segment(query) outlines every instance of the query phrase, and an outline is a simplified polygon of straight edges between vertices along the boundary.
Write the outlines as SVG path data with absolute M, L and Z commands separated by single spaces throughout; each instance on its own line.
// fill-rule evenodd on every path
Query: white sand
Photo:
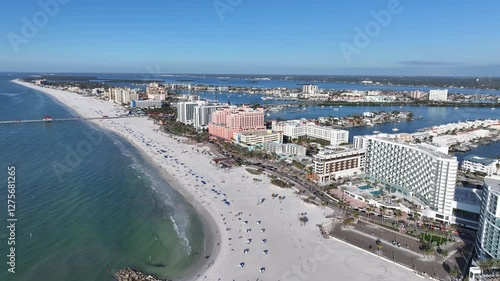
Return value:
M 402 280 L 409 281 L 422 279 L 409 270 L 354 247 L 332 239 L 326 239 L 321 236 L 316 224 L 327 222 L 324 215 L 330 210 L 306 204 L 296 196 L 292 190 L 285 190 L 271 185 L 268 177 L 251 175 L 243 168 L 232 169 L 228 171 L 220 169 L 211 164 L 208 154 L 202 152 L 208 149 L 190 145 L 157 131 L 158 127 L 144 117 L 93 121 L 103 127 L 119 134 L 138 146 L 158 166 L 169 175 L 170 183 L 188 198 L 191 203 L 210 215 L 216 223 L 220 235 L 214 245 L 219 251 L 211 256 L 209 260 L 212 264 L 207 270 L 205 265 L 191 280 L 279 280 L 283 281 L 314 280 Z M 63 91 L 39 87 L 27 83 L 15 82 L 46 93 L 71 108 L 82 117 L 115 116 L 124 112 L 123 108 L 112 103 Z M 308 224 L 302 227 L 297 214 L 307 212 Z M 282 202 L 271 197 L 273 192 L 286 197 Z M 222 199 L 230 200 L 231 205 L 226 205 Z M 242 262 L 246 263 L 243 269 L 238 265 Z M 265 201 L 261 204 L 257 204 L 263 197 Z M 266 269 L 264 273 L 259 272 L 262 267 Z M 220 195 L 210 189 L 216 188 Z M 252 239 L 251 243 L 247 244 L 247 239 Z M 268 255 L 264 254 L 263 250 L 268 250 Z M 248 253 L 244 253 L 244 249 L 249 249 Z M 158 152 L 165 149 L 166 153 Z M 266 244 L 261 241 L 267 239 Z

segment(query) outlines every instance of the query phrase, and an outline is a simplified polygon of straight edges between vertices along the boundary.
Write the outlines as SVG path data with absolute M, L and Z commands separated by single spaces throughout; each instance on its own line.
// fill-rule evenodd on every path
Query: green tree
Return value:
M 386 207 L 384 206 L 380 206 L 379 211 L 382 217 L 383 222 L 384 220 L 384 216 L 386 212 Z
M 426 256 L 430 256 L 430 255 L 434 254 L 435 250 L 435 248 L 430 244 L 423 244 L 421 247 L 422 251 L 425 257 Z
M 398 220 L 398 218 L 402 217 L 402 213 L 401 210 L 397 209 L 398 210 L 394 210 L 393 214 L 396 220 Z
M 453 279 L 457 278 L 459 274 L 458 269 L 456 267 L 452 267 L 454 268 L 451 268 L 449 272 L 449 276 Z
M 352 213 L 353 217 L 354 220 L 358 220 L 359 216 L 359 212 L 357 210 Z
M 343 221 L 343 225 L 347 227 L 351 226 L 354 222 L 354 219 L 352 217 L 348 216 L 347 215 Z

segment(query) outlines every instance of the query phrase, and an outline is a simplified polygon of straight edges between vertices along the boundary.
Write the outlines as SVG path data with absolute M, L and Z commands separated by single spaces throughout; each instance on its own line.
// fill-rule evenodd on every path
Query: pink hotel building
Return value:
M 254 109 L 247 107 L 240 107 L 232 106 L 228 108 L 224 108 L 213 113 L 211 122 L 208 127 L 210 135 L 230 141 L 233 137 L 233 133 L 238 132 L 260 130 L 264 130 L 266 129 L 264 121 L 264 110 L 261 108 Z

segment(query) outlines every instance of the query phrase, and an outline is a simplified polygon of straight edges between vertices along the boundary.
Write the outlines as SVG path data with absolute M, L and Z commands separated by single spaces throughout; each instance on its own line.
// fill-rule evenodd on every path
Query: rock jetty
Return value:
M 117 281 L 166 281 L 156 278 L 155 276 L 149 275 L 144 274 L 138 271 L 134 270 L 130 268 L 126 268 L 117 272 L 115 275 Z

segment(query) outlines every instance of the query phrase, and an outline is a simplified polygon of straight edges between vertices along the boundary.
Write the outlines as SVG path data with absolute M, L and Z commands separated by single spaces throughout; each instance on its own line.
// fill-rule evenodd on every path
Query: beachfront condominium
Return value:
M 204 129 L 208 128 L 208 124 L 210 123 L 212 118 L 212 114 L 218 110 L 229 106 L 226 104 L 215 104 L 211 103 L 213 104 L 198 105 L 194 107 L 194 120 L 193 125 L 197 130 Z
M 424 93 L 424 92 L 417 90 L 416 91 L 412 91 L 410 92 L 410 96 L 412 99 L 419 100 L 423 97 Z
M 105 92 L 105 97 L 106 97 L 110 100 L 120 104 L 129 104 L 132 100 L 136 100 L 140 98 L 136 89 L 124 88 L 110 88 L 109 90 Z
M 319 87 L 317 85 L 307 84 L 305 85 L 303 85 L 303 93 L 313 95 L 318 94 L 320 91 Z
M 195 113 L 195 108 L 198 106 L 205 105 L 208 103 L 205 101 L 198 100 L 200 101 L 188 102 L 179 102 L 174 104 L 174 105 L 177 109 L 177 121 L 186 124 L 190 125 L 194 125 Z
M 429 100 L 432 101 L 447 101 L 448 99 L 448 89 L 444 89 L 444 90 L 439 89 L 437 90 L 430 90 L 429 95 Z
M 354 176 L 360 174 L 364 165 L 365 150 L 361 149 L 351 149 L 343 147 L 332 146 L 328 146 L 318 152 L 320 153 L 313 156 L 313 179 L 320 183 L 326 183 L 332 180 L 335 180 L 342 177 Z
M 234 132 L 254 131 L 266 129 L 264 121 L 264 110 L 261 108 L 253 109 L 249 107 L 241 107 L 232 106 L 220 109 L 213 113 L 211 123 L 209 123 L 209 135 L 230 141 L 234 136 Z
M 272 121 L 272 130 L 277 131 L 282 131 L 284 135 L 292 139 L 296 139 L 302 136 L 330 141 L 330 145 L 338 145 L 349 142 L 349 131 L 343 130 L 334 129 L 330 127 L 318 126 L 314 122 L 310 122 L 306 120 L 291 120 L 289 121 Z
M 458 164 L 456 157 L 450 156 L 441 148 L 430 145 L 419 145 L 406 142 L 396 139 L 397 135 L 378 135 L 374 136 L 355 136 L 355 148 L 366 149 L 364 173 L 373 179 L 388 185 L 405 195 L 413 197 L 422 202 L 424 215 L 443 222 L 448 222 L 452 221 L 453 209 L 452 202 L 454 198 Z
M 484 178 L 483 196 L 481 200 L 481 206 L 479 226 L 476 238 L 476 251 L 480 259 L 492 258 L 493 259 L 500 259 L 500 206 L 499 202 L 500 192 L 500 176 L 492 176 Z

